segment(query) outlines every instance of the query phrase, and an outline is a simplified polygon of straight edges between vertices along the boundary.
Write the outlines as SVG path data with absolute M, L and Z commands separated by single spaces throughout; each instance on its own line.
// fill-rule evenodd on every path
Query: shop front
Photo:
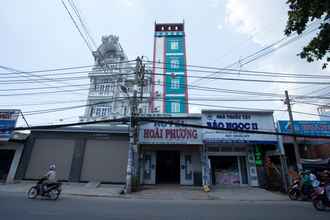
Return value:
M 330 126 L 330 121 L 294 121 L 293 123 L 295 131 L 298 134 L 309 136 L 320 136 L 329 137 L 329 138 L 316 138 L 300 137 L 296 138 L 299 148 L 299 152 L 302 159 L 326 159 L 330 158 Z M 286 136 L 279 138 L 283 144 L 284 149 L 287 156 L 287 162 L 289 167 L 296 167 L 296 161 L 293 144 L 294 141 L 292 137 Z M 292 124 L 288 121 L 282 120 L 278 122 L 278 128 L 280 132 L 287 133 L 292 133 Z
M 140 125 L 139 137 L 140 145 L 140 182 L 143 184 L 170 184 L 193 185 L 201 185 L 202 178 L 201 173 L 201 163 L 200 152 L 202 144 L 202 134 L 200 129 L 194 128 L 155 122 L 145 122 Z M 189 116 L 187 117 L 175 117 L 159 119 L 160 120 L 170 120 L 176 122 L 194 124 L 200 125 L 200 116 Z
M 220 130 L 203 129 L 204 154 L 203 159 L 204 181 L 209 184 L 216 185 L 242 185 L 259 186 L 262 181 L 263 171 L 263 159 L 266 154 L 277 149 L 277 136 L 266 134 L 248 133 L 224 130 L 219 129 L 232 129 L 254 131 L 270 131 L 275 132 L 274 120 L 272 112 L 258 112 L 210 110 L 202 110 L 202 125 L 212 128 L 217 128 Z
M 14 181 L 17 169 L 24 147 L 24 141 L 27 135 L 19 133 L 13 131 L 16 125 L 17 119 L 20 113 L 20 110 L 10 109 L 0 109 L 0 182 L 12 183 Z

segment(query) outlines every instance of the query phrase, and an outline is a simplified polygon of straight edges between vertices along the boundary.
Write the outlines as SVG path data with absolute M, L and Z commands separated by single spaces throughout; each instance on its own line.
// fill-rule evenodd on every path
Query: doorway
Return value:
M 1 181 L 5 182 L 7 178 L 7 176 L 9 172 L 13 158 L 15 154 L 15 150 L 0 150 L 0 183 Z
M 218 185 L 237 185 L 241 184 L 240 168 L 239 167 L 238 160 L 237 156 L 211 156 L 210 158 L 211 162 L 212 176 L 212 183 Z
M 178 151 L 157 151 L 156 168 L 156 183 L 159 184 L 159 183 L 164 184 L 179 184 L 180 182 L 180 152 Z

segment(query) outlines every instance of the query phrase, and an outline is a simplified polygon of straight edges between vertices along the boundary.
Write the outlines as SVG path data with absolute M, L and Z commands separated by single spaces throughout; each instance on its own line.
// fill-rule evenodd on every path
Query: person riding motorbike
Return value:
M 47 191 L 48 187 L 50 187 L 52 185 L 57 183 L 56 172 L 56 166 L 55 164 L 51 164 L 48 171 L 44 177 L 45 180 L 43 182 L 43 187 L 44 191 Z

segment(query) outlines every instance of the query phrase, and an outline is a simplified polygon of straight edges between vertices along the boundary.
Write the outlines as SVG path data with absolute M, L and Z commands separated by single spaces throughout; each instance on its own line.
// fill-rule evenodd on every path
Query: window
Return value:
M 179 42 L 176 40 L 174 40 L 170 42 L 170 46 L 171 50 L 177 50 L 179 47 Z
M 107 82 L 103 83 L 102 83 L 98 85 L 97 86 L 97 90 L 99 95 L 102 96 L 107 96 L 111 94 L 111 84 Z
M 97 106 L 93 108 L 92 115 L 94 117 L 105 117 L 110 116 L 111 112 L 112 112 L 112 108 L 111 104 L 104 104 L 100 105 L 97 105 Z
M 101 116 L 104 117 L 108 114 L 107 113 L 108 109 L 106 108 L 102 108 L 101 111 Z
M 170 64 L 172 69 L 173 68 L 174 69 L 179 68 L 179 60 L 177 59 L 171 59 Z
M 110 87 L 111 89 L 110 84 L 107 84 L 105 87 L 105 94 L 108 94 L 106 95 L 110 94 Z
M 171 89 L 179 89 L 180 87 L 180 80 L 178 79 L 171 79 Z
M 99 94 L 102 95 L 104 94 L 105 85 L 101 84 L 103 85 L 100 85 Z
M 180 112 L 180 103 L 177 101 L 175 101 L 171 103 L 171 112 L 175 113 Z
M 101 109 L 100 108 L 96 108 L 96 111 L 95 116 L 100 116 Z

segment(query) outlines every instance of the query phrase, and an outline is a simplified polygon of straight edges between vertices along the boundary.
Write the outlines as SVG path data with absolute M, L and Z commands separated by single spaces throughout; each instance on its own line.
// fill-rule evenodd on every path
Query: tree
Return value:
M 306 45 L 298 55 L 303 59 L 305 59 L 309 62 L 313 62 L 316 60 L 320 60 L 325 59 L 325 63 L 323 64 L 322 69 L 326 68 L 330 60 L 330 0 L 287 0 L 287 4 L 289 5 L 288 18 L 287 24 L 285 30 L 285 35 L 289 36 L 291 33 L 295 32 L 299 35 L 305 30 L 309 23 L 315 20 L 320 21 L 319 30 L 318 34 Z

